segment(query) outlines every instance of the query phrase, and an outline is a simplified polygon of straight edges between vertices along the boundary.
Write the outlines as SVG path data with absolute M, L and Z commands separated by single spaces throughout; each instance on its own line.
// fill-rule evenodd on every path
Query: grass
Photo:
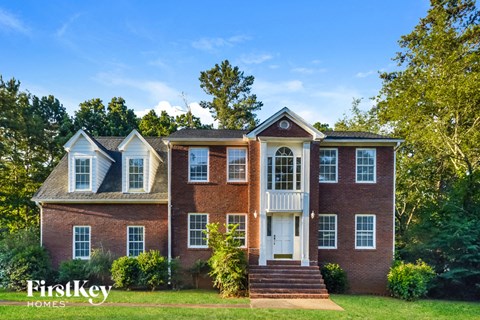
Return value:
M 191 319 L 273 319 L 277 320 L 288 319 L 413 319 L 478 319 L 480 312 L 480 303 L 425 300 L 410 302 L 384 297 L 353 295 L 332 295 L 332 300 L 345 309 L 345 311 L 257 309 L 243 308 L 184 308 L 142 307 L 134 306 L 130 307 L 108 306 L 108 303 L 118 302 L 172 304 L 248 304 L 250 299 L 221 299 L 215 291 L 201 290 L 196 290 L 148 292 L 131 292 L 112 290 L 105 304 L 100 307 L 84 306 L 77 306 L 73 303 L 69 304 L 64 308 L 38 308 L 23 306 L 0 306 L 0 319 L 17 319 L 21 318 L 38 319 L 80 319 Z M 5 292 L 0 291 L 0 300 L 23 301 L 33 301 L 24 293 Z M 73 301 L 85 302 L 82 298 Z M 40 300 L 34 297 L 34 301 Z

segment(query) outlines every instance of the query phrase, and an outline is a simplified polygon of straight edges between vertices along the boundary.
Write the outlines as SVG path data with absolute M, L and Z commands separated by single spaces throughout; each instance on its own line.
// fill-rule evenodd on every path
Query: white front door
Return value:
M 272 215 L 272 231 L 273 259 L 293 259 L 293 234 L 294 230 L 293 225 L 293 214 L 277 214 Z

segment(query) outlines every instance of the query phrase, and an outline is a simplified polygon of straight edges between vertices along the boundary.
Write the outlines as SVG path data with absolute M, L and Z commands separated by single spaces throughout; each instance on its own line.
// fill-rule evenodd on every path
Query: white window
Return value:
M 360 149 L 356 149 L 356 182 L 371 183 L 376 182 L 376 149 L 363 149 L 358 148 Z
M 208 182 L 208 177 L 209 155 L 209 148 L 189 148 L 189 181 L 196 182 Z
M 127 229 L 127 256 L 136 257 L 145 250 L 145 240 L 144 227 L 142 226 L 128 226 Z
M 91 239 L 91 226 L 73 226 L 73 259 L 90 259 Z
M 75 181 L 75 190 L 82 191 L 86 191 L 91 190 L 91 158 L 81 157 L 77 157 L 74 159 Z
M 128 161 L 128 186 L 130 191 L 144 191 L 144 158 L 129 158 Z
M 337 249 L 337 216 L 333 214 L 320 214 L 319 217 L 318 245 L 319 248 L 326 249 Z
M 242 181 L 246 181 L 247 177 L 247 148 L 227 148 L 227 173 L 228 181 L 231 182 Z
M 195 214 L 191 213 L 188 217 L 189 218 L 188 229 L 188 248 L 208 248 L 207 241 L 205 231 L 207 230 L 206 226 L 208 223 L 208 214 Z
M 231 225 L 238 225 L 237 229 L 236 230 L 238 234 L 239 235 L 235 238 L 240 241 L 241 245 L 241 247 L 246 247 L 246 232 L 247 228 L 246 223 L 246 215 L 244 214 L 228 214 L 227 217 L 227 227 Z
M 356 222 L 355 227 L 355 249 L 375 249 L 375 215 L 355 215 Z
M 338 181 L 337 175 L 338 167 L 338 149 L 327 149 L 322 148 L 320 151 L 320 158 L 319 177 L 319 181 L 323 183 L 334 183 Z

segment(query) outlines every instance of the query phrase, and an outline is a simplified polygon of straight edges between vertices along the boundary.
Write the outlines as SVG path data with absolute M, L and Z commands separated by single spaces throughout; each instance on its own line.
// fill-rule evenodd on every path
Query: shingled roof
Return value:
M 92 137 L 97 144 L 111 156 L 114 160 L 101 185 L 96 193 L 90 192 L 68 192 L 68 155 L 64 156 L 31 200 L 40 202 L 45 201 L 79 202 L 84 201 L 108 202 L 117 201 L 156 201 L 163 202 L 168 200 L 167 171 L 167 148 L 160 137 L 145 137 L 145 139 L 159 155 L 164 161 L 160 163 L 154 178 L 154 182 L 150 193 L 122 193 L 122 156 L 120 151 L 118 151 L 118 147 L 124 139 L 123 137 Z
M 193 139 L 191 138 L 200 139 L 242 139 L 244 134 L 248 133 L 248 130 L 239 130 L 217 129 L 183 129 L 173 133 L 166 138 L 168 140 Z
M 323 132 L 326 136 L 326 140 L 352 139 L 374 139 L 372 140 L 379 139 L 395 139 L 388 136 L 382 135 L 377 134 L 369 132 L 353 131 L 323 131 Z

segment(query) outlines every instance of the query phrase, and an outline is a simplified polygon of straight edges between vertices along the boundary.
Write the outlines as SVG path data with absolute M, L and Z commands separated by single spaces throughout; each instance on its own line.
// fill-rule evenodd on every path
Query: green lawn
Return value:
M 346 311 L 294 310 L 278 310 L 239 308 L 181 308 L 159 307 L 130 307 L 108 306 L 108 303 L 128 302 L 133 303 L 182 304 L 248 304 L 250 299 L 221 299 L 214 291 L 194 290 L 183 290 L 185 291 L 139 292 L 111 291 L 106 303 L 102 307 L 82 306 L 76 306 L 72 303 L 63 308 L 39 308 L 23 306 L 0 306 L 0 319 L 18 319 L 22 318 L 35 319 L 142 319 L 243 319 L 289 319 L 402 319 L 478 319 L 480 315 L 480 303 L 423 300 L 415 302 L 407 302 L 386 297 L 343 295 L 332 295 L 332 299 Z M 31 301 L 24 293 L 0 292 L 0 300 L 23 301 Z M 76 299 L 78 303 L 84 299 Z

